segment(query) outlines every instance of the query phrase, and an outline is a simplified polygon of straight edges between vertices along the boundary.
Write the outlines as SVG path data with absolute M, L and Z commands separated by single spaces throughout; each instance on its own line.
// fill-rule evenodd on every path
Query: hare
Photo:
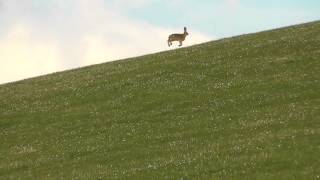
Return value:
M 173 41 L 179 41 L 180 45 L 179 43 L 179 46 L 182 46 L 182 43 L 185 39 L 187 35 L 189 35 L 187 31 L 187 29 L 188 28 L 184 27 L 184 33 L 182 34 L 171 34 L 168 39 L 168 44 L 169 48 L 171 46 Z

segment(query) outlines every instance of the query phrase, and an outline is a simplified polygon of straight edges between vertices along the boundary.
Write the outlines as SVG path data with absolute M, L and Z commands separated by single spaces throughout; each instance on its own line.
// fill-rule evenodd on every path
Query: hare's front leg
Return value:
M 178 41 L 180 42 L 180 45 L 178 46 L 182 46 L 182 41 Z

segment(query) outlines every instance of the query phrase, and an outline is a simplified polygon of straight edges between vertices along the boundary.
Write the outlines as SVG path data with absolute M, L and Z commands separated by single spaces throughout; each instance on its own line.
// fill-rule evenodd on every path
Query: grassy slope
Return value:
M 166 52 L 64 72 L 0 86 L 0 179 L 34 178 L 47 179 L 78 178 L 82 179 L 113 178 L 169 178 L 178 179 L 182 178 L 251 179 L 312 179 L 320 176 L 320 52 L 320 22 L 316 22 L 283 29 L 225 39 L 178 50 Z

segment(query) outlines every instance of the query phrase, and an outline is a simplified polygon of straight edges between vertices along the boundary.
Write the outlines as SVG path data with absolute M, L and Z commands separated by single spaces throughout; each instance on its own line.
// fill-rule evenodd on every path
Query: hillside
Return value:
M 82 68 L 3 85 L 0 86 L 0 179 L 174 179 L 320 179 L 320 21 L 306 24 L 253 34 L 224 39 L 186 48 Z

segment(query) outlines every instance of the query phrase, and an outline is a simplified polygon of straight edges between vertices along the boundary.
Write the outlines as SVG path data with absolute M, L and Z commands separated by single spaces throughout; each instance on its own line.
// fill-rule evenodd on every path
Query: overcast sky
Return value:
M 221 38 L 275 28 L 309 21 L 320 20 L 320 0 L 270 0 L 266 1 L 258 0 L 0 0 L 0 84 L 58 71 L 140 55 L 169 49 L 166 41 L 169 34 L 183 31 L 183 27 L 187 25 L 190 36 L 186 40 L 185 45 L 190 45 Z

